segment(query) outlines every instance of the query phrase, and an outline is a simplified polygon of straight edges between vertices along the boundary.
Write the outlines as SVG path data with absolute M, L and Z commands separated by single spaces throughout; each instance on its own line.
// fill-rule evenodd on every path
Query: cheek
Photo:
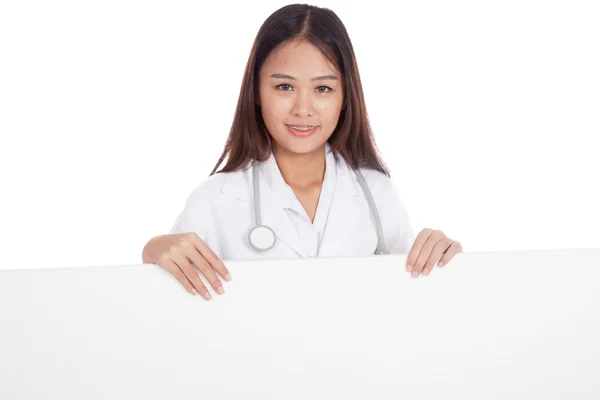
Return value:
M 335 98 L 324 99 L 316 102 L 314 106 L 315 110 L 325 124 L 335 127 L 337 124 L 341 110 L 343 100 L 340 96 Z
M 263 117 L 266 123 L 275 123 L 279 122 L 288 114 L 289 110 L 288 100 L 275 96 L 264 96 L 261 100 Z

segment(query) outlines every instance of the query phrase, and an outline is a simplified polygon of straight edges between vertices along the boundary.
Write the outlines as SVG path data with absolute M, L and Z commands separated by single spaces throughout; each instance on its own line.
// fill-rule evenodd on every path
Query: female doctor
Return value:
M 192 294 L 200 293 L 207 301 L 212 297 L 196 271 L 200 271 L 216 292 L 221 294 L 225 291 L 219 277 L 230 281 L 231 275 L 221 260 L 247 260 L 355 256 L 379 254 L 408 254 L 406 270 L 414 276 L 428 275 L 437 261 L 440 268 L 462 250 L 459 242 L 451 240 L 438 230 L 424 229 L 415 239 L 408 215 L 397 190 L 377 152 L 368 120 L 360 78 L 351 42 L 344 26 L 335 13 L 330 10 L 308 5 L 288 5 L 274 12 L 260 28 L 249 57 L 232 126 L 223 153 L 209 177 L 193 190 L 170 233 L 152 238 L 143 249 L 142 262 L 159 265 L 171 274 Z M 228 155 L 228 160 L 220 171 L 214 172 Z

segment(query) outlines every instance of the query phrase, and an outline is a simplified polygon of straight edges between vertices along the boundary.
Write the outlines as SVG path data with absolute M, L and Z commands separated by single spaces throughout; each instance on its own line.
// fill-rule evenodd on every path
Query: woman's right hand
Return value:
M 229 282 L 231 278 L 230 274 L 223 263 L 217 256 L 196 233 L 188 232 L 187 233 L 162 235 L 152 238 L 145 246 L 142 253 L 142 259 L 144 264 L 156 264 L 174 276 L 189 293 L 194 295 L 200 293 L 207 301 L 212 298 L 195 268 L 201 272 L 217 293 L 221 294 L 225 291 L 216 273 Z

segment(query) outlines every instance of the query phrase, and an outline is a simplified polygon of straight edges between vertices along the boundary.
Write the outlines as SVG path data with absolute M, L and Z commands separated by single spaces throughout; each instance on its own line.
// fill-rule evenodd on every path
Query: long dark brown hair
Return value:
M 353 47 L 344 25 L 337 15 L 329 9 L 303 4 L 293 4 L 282 7 L 269 16 L 258 31 L 247 62 L 232 126 L 223 153 L 211 173 L 213 175 L 225 158 L 229 156 L 225 165 L 219 172 L 230 172 L 245 168 L 252 160 L 263 161 L 269 157 L 272 151 L 272 138 L 266 127 L 257 101 L 259 90 L 259 73 L 263 64 L 270 54 L 280 46 L 291 40 L 300 39 L 306 40 L 321 50 L 324 55 L 340 72 L 342 76 L 344 99 L 337 126 L 328 141 L 332 149 L 342 156 L 347 163 L 353 168 L 363 167 L 375 169 L 389 176 L 389 171 L 379 156 L 368 119 L 362 86 Z

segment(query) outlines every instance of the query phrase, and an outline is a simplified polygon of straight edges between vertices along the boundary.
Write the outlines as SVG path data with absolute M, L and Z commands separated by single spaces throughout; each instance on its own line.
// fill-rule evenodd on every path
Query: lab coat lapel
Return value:
M 261 212 L 263 216 L 263 224 L 268 226 L 274 230 L 277 240 L 284 243 L 295 251 L 301 258 L 307 258 L 308 254 L 301 242 L 300 238 L 293 224 L 286 213 L 284 201 L 266 184 L 261 178 L 260 191 L 260 202 Z
M 259 204 L 262 220 L 262 224 L 267 226 L 274 230 L 278 242 L 284 242 L 279 244 L 287 245 L 300 257 L 307 257 L 308 255 L 304 248 L 298 235 L 284 208 L 286 205 L 282 199 L 281 193 L 278 193 L 271 188 L 267 179 L 265 180 L 264 171 L 260 171 L 260 178 L 258 179 L 259 189 Z M 221 190 L 223 194 L 231 196 L 248 203 L 252 211 L 252 225 L 248 227 L 249 231 L 254 225 L 255 221 L 252 171 L 254 167 L 251 167 L 237 173 L 230 173 L 227 178 Z M 274 254 L 272 249 L 268 254 Z
M 360 219 L 360 210 L 358 201 L 361 190 L 354 183 L 352 178 L 353 171 L 350 169 L 342 169 L 343 171 L 338 170 L 337 182 L 333 196 L 332 202 L 323 236 L 322 243 L 319 253 L 319 257 L 327 257 L 339 255 L 339 251 L 355 228 Z

